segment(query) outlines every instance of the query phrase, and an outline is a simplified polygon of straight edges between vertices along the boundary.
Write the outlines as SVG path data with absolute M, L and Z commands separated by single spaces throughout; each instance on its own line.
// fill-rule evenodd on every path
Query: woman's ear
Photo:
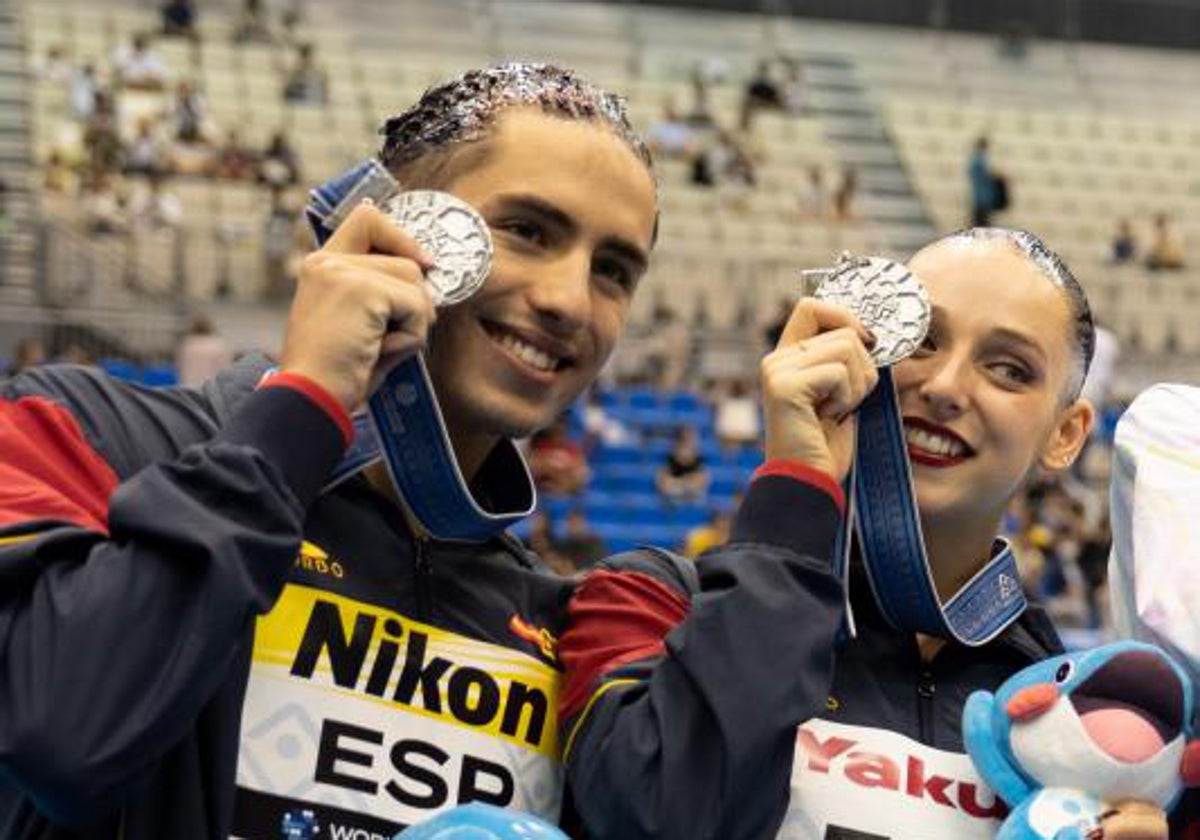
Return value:
M 1059 413 L 1056 424 L 1042 452 L 1039 464 L 1046 469 L 1056 471 L 1066 469 L 1072 465 L 1089 437 L 1095 422 L 1095 412 L 1091 403 L 1084 399 L 1077 399 Z

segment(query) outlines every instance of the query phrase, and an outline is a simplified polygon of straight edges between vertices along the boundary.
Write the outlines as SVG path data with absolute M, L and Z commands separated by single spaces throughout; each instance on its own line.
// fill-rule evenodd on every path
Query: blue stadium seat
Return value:
M 695 394 L 689 391 L 677 391 L 667 395 L 667 407 L 672 411 L 676 413 L 684 414 L 707 410 L 707 408 L 700 398 Z
M 631 406 L 624 416 L 627 422 L 643 429 L 670 430 L 681 425 L 677 416 L 668 409 L 656 406 L 638 407 Z
M 667 509 L 670 523 L 674 526 L 688 530 L 704 523 L 709 520 L 713 506 L 702 504 L 690 504 Z
M 601 446 L 592 451 L 589 457 L 589 461 L 593 468 L 598 469 L 611 465 L 632 464 L 642 464 L 646 458 L 643 450 L 634 446 Z
M 153 387 L 170 387 L 178 384 L 178 375 L 176 369 L 170 365 L 148 365 L 142 371 L 141 380 L 143 384 Z
M 103 358 L 98 363 L 99 367 L 112 377 L 123 380 L 135 382 L 139 380 L 139 370 L 137 365 L 126 360 L 113 358 Z
M 661 399 L 658 391 L 646 388 L 631 388 L 626 391 L 627 403 L 631 410 L 661 409 Z

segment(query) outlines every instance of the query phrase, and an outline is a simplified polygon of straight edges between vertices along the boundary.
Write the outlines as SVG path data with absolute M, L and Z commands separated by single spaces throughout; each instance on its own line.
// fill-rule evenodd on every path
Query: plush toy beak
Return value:
M 1181 763 L 1181 777 L 1184 784 L 1191 788 L 1200 787 L 1200 741 L 1191 741 L 1185 748 Z
M 1020 690 L 1011 697 L 1006 707 L 1009 717 L 1014 720 L 1027 720 L 1038 716 L 1046 712 L 1052 707 L 1059 697 L 1059 692 L 1057 686 L 1051 683 L 1042 683 L 1029 686 Z

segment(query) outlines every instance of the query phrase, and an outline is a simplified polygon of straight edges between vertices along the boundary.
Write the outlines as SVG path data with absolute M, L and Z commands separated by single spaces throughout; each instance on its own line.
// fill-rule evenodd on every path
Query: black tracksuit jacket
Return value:
M 729 547 L 698 559 L 693 575 L 680 575 L 679 567 L 652 553 L 613 558 L 582 583 L 571 602 L 571 620 L 560 649 L 567 673 L 563 713 L 568 780 L 579 815 L 592 837 L 646 840 L 963 840 L 992 837 L 1005 811 L 975 772 L 962 748 L 962 708 L 972 690 L 993 690 L 1020 668 L 1060 651 L 1058 637 L 1041 609 L 1033 605 L 994 641 L 974 649 L 949 642 L 925 663 L 912 634 L 899 633 L 884 622 L 859 571 L 850 581 L 857 638 L 842 639 L 844 596 L 829 564 L 839 519 L 840 491 L 827 477 L 796 467 L 766 465 L 739 513 Z M 1172 837 L 1182 837 L 1187 801 L 1180 806 Z
M 285 384 L 256 388 L 268 364 L 262 358 L 246 361 L 199 390 L 141 390 L 83 368 L 45 367 L 0 383 L 0 839 L 119 838 L 131 840 L 249 837 L 390 838 L 400 827 L 463 800 L 484 800 L 557 816 L 562 790 L 556 715 L 559 675 L 554 648 L 570 587 L 507 537 L 476 545 L 416 540 L 394 508 L 358 478 L 322 494 L 321 487 L 344 451 L 346 429 L 308 393 Z M 517 475 L 504 446 L 483 469 L 478 491 L 500 508 Z

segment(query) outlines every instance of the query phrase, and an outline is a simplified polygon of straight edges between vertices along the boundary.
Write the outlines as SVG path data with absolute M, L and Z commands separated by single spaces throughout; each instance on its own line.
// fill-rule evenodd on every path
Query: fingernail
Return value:
M 867 329 L 865 332 L 865 344 L 868 349 L 874 348 L 878 341 L 877 337 L 873 331 Z

